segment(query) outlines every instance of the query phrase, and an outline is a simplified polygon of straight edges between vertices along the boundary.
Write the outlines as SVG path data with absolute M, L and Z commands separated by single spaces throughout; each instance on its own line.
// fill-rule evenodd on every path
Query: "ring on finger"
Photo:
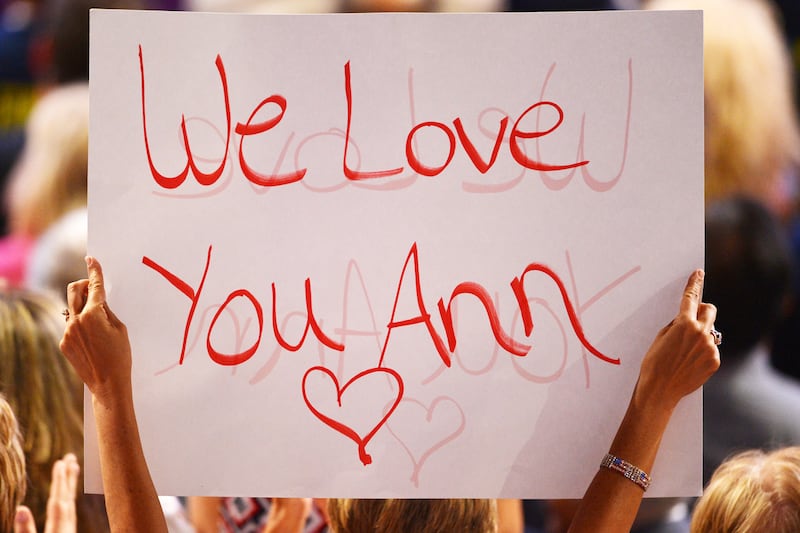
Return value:
M 719 346 L 722 342 L 722 333 L 716 329 L 717 328 L 712 327 L 709 333 L 710 333 L 714 340 L 714 345 Z

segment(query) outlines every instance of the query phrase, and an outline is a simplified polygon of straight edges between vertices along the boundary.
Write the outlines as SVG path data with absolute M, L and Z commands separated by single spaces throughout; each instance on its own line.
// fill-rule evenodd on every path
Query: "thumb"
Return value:
M 16 510 L 14 525 L 14 533 L 36 533 L 36 526 L 31 512 L 29 508 L 24 506 L 18 506 Z
M 86 261 L 89 281 L 88 290 L 87 305 L 102 305 L 106 300 L 103 272 L 99 262 L 93 256 L 87 256 Z

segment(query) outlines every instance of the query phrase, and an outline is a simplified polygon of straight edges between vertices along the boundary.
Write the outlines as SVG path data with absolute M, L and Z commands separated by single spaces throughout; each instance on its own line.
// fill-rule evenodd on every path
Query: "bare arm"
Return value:
M 89 279 L 71 283 L 67 293 L 69 310 L 67 325 L 61 344 L 62 351 L 91 392 L 98 435 L 101 469 L 110 526 L 112 531 L 152 533 L 167 532 L 166 522 L 144 457 L 134 410 L 131 380 L 131 351 L 126 327 L 107 306 L 102 271 L 98 262 L 93 258 L 86 258 Z
M 716 314 L 715 306 L 701 302 L 703 279 L 703 271 L 696 271 L 690 277 L 681 300 L 680 310 L 674 320 L 659 332 L 644 358 L 638 379 L 626 413 L 608 452 L 647 472 L 651 471 L 664 432 L 675 408 L 681 399 L 701 386 L 719 367 L 719 352 L 710 333 Z M 569 529 L 570 533 L 593 533 L 629 531 L 638 510 L 644 491 L 619 473 L 605 468 L 600 468 L 587 490 Z

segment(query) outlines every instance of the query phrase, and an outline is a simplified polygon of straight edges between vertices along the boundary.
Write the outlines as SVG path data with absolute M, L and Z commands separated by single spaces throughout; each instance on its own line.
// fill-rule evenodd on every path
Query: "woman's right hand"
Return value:
M 674 319 L 658 333 L 643 359 L 634 395 L 639 395 L 640 399 L 648 399 L 645 403 L 658 402 L 668 409 L 672 410 L 682 398 L 699 388 L 720 366 L 720 356 L 712 331 L 717 312 L 714 305 L 702 302 L 702 294 L 704 275 L 703 270 L 696 270 L 689 278 L 681 299 L 679 311 Z

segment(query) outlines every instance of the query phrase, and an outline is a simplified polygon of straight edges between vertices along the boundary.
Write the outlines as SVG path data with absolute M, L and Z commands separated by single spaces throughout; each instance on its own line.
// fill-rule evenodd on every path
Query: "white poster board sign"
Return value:
M 640 12 L 451 15 L 409 14 L 290 16 L 92 11 L 91 24 L 90 251 L 105 267 L 111 305 L 128 326 L 134 354 L 135 399 L 146 455 L 159 493 L 182 495 L 389 497 L 580 497 L 606 452 L 636 380 L 641 357 L 658 329 L 674 315 L 685 279 L 703 260 L 703 128 L 701 14 Z M 701 399 L 698 393 L 682 402 L 664 438 L 648 496 L 697 494 L 701 486 Z M 87 429 L 87 488 L 101 491 L 92 426 Z

